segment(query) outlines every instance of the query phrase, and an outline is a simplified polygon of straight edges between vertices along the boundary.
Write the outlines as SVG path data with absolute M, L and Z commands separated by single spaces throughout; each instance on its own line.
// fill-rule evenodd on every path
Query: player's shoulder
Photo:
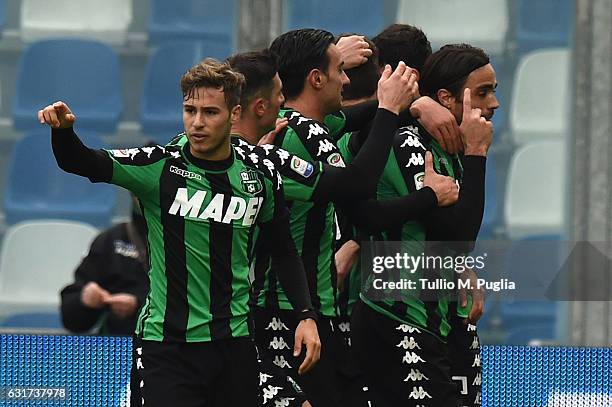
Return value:
M 241 173 L 241 177 L 246 177 L 249 175 L 242 175 L 243 171 L 245 173 L 252 172 L 256 174 L 259 174 L 269 181 L 275 189 L 279 189 L 282 184 L 282 180 L 278 170 L 275 164 L 270 158 L 266 156 L 263 149 L 240 140 L 242 143 L 232 141 L 232 147 L 235 153 L 235 159 L 240 162 L 240 163 L 244 169 Z
M 115 149 L 107 150 L 108 154 L 116 161 L 121 164 L 127 165 L 142 166 L 150 165 L 166 159 L 175 158 L 180 158 L 180 147 L 174 146 L 146 145 L 148 146 L 122 149 Z
M 306 141 L 320 137 L 326 137 L 330 135 L 329 130 L 326 125 L 303 115 L 299 112 L 294 110 L 285 110 L 281 112 L 281 117 L 288 118 L 287 128 L 287 132 L 294 132 L 302 141 Z

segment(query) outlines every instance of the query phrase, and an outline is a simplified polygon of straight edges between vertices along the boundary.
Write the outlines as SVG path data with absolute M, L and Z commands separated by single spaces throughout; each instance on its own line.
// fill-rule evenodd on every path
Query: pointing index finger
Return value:
M 471 93 L 470 88 L 465 88 L 463 98 L 463 114 L 465 118 L 465 115 L 470 113 L 472 109 L 471 100 Z

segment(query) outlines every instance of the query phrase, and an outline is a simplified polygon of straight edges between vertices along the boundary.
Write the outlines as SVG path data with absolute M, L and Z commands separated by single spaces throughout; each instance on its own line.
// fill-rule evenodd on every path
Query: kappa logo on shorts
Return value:
M 274 376 L 261 372 L 259 374 L 259 386 L 261 386 L 265 383 Z
M 414 339 L 415 338 L 411 336 L 409 340 L 407 336 L 404 336 L 403 340 L 398 344 L 397 343 L 396 347 L 400 347 L 404 349 L 405 350 L 409 349 L 411 350 L 418 349 L 422 349 Z
M 270 342 L 269 347 L 275 350 L 277 350 L 290 349 L 290 348 L 286 342 L 283 337 L 274 337 L 272 341 Z
M 477 328 L 477 326 L 476 325 L 468 324 L 467 327 L 467 332 L 476 332 Z
M 481 386 L 482 384 L 482 377 L 481 373 L 477 373 L 477 374 L 472 384 L 474 386 Z
M 433 397 L 427 393 L 422 386 L 418 386 L 418 387 L 414 386 L 409 396 L 410 399 L 421 400 L 427 398 L 431 399 Z
M 470 350 L 474 350 L 479 348 L 479 341 L 477 335 L 475 338 L 474 336 L 472 343 L 469 348 Z
M 476 405 L 481 405 L 481 392 L 477 392 L 475 399 L 473 404 Z
M 338 324 L 338 327 L 342 333 L 346 333 L 351 331 L 351 329 L 350 322 L 343 322 Z
M 401 331 L 404 333 L 411 333 L 409 334 L 415 333 L 419 333 L 420 335 L 421 331 L 419 329 L 410 325 L 405 324 L 401 324 L 395 329 Z
M 402 363 L 411 364 L 415 364 L 420 362 L 424 363 L 425 361 L 417 354 L 413 352 L 407 351 L 406 352 L 402 360 Z
M 271 400 L 271 399 L 277 395 L 280 390 L 282 390 L 282 387 L 269 385 L 267 387 L 262 389 L 263 391 L 264 404 Z
M 286 368 L 292 368 L 286 360 L 283 355 L 278 355 L 274 358 L 273 362 L 275 365 L 283 369 Z
M 472 365 L 472 367 L 480 367 L 481 365 L 481 356 L 482 355 L 478 354 L 476 355 L 475 356 L 474 361 Z
M 288 327 L 284 324 L 280 318 L 275 317 L 274 316 L 268 325 L 265 329 L 266 330 L 267 330 L 271 329 L 275 331 L 279 331 L 284 330 L 289 331 Z
M 409 374 L 404 381 L 404 382 L 413 381 L 419 381 L 424 380 L 429 381 L 429 378 L 428 378 L 417 369 L 411 369 Z

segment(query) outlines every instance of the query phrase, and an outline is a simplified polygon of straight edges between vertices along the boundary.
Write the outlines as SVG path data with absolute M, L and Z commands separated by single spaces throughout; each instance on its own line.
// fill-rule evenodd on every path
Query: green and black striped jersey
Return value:
M 112 161 L 112 182 L 135 193 L 141 202 L 143 213 L 147 222 L 150 257 L 150 292 L 141 310 L 136 329 L 137 334 L 141 339 L 158 341 L 201 342 L 249 335 L 248 314 L 250 248 L 256 224 L 271 221 L 284 207 L 282 195 L 282 182 L 276 171 L 239 154 L 233 148 L 231 158 L 222 162 L 206 162 L 190 156 L 189 147 L 157 146 L 123 150 L 111 150 L 107 152 Z
M 407 195 L 415 192 L 423 187 L 425 152 L 429 150 L 433 156 L 434 168 L 438 173 L 453 177 L 461 184 L 463 171 L 461 160 L 456 156 L 450 156 L 440 146 L 416 121 L 415 122 L 409 126 L 401 127 L 396 135 L 388 161 L 378 186 L 377 200 L 385 200 Z M 446 337 L 450 329 L 448 314 L 449 301 L 451 293 L 441 290 L 437 293 L 438 301 L 423 300 L 421 292 L 417 290 L 406 290 L 403 294 L 404 299 L 400 301 L 387 300 L 374 302 L 368 299 L 367 293 L 361 293 L 362 300 L 375 310 L 401 322 L 419 326 L 441 337 Z M 409 242 L 404 249 L 414 256 L 419 256 L 427 251 L 425 242 L 427 238 L 425 224 L 419 221 L 410 221 L 373 237 L 376 240 Z M 447 270 L 436 270 L 432 276 L 430 270 L 418 270 L 401 277 L 416 281 L 420 278 L 434 279 L 438 277 L 453 279 L 453 273 Z
M 336 275 L 333 257 L 333 245 L 335 233 L 334 217 L 335 213 L 333 204 L 329 203 L 307 202 L 303 200 L 292 200 L 288 198 L 287 203 L 291 210 L 290 221 L 292 234 L 306 270 L 313 305 L 322 315 L 332 317 L 337 315 L 336 300 Z M 282 109 L 278 116 L 288 118 L 288 127 L 276 137 L 275 145 L 309 162 L 325 163 L 338 167 L 345 167 L 344 162 L 336 145 L 337 134 L 330 132 L 326 125 L 304 116 L 292 109 Z M 269 269 L 265 272 L 266 276 L 258 298 L 258 305 L 283 309 L 292 309 L 281 287 L 277 284 L 276 271 Z M 342 114 L 333 116 L 336 131 L 342 131 Z

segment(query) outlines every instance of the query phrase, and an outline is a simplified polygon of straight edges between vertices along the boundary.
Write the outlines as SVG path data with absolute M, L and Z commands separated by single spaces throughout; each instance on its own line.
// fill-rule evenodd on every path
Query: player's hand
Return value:
M 274 144 L 275 139 L 277 134 L 288 125 L 288 118 L 277 118 L 275 128 L 269 132 L 264 135 L 258 142 L 258 147 L 266 144 Z
M 138 303 L 137 299 L 134 295 L 130 294 L 122 293 L 118 293 L 110 296 L 106 301 L 107 304 L 110 305 L 112 312 L 121 318 L 126 318 L 134 314 L 137 310 Z
M 340 291 L 343 291 L 345 281 L 356 261 L 359 254 L 360 247 L 358 243 L 353 240 L 347 240 L 335 254 L 335 262 L 337 273 L 337 286 Z
M 301 354 L 302 346 L 306 346 L 306 355 L 304 360 L 298 370 L 298 374 L 304 374 L 312 368 L 320 358 L 321 344 L 316 323 L 313 319 L 308 318 L 301 321 L 296 328 L 295 335 L 294 351 L 293 355 L 297 357 Z
M 488 149 L 492 142 L 493 132 L 493 127 L 492 123 L 481 116 L 481 109 L 477 108 L 472 108 L 471 101 L 471 96 L 470 89 L 466 87 L 463 97 L 463 115 L 460 129 L 464 145 L 464 150 L 466 155 L 473 155 L 486 156 Z
M 58 101 L 38 111 L 38 119 L 41 124 L 46 124 L 54 128 L 71 128 L 76 120 L 76 116 L 71 111 L 69 107 L 64 102 Z
M 407 109 L 418 95 L 418 84 L 416 75 L 411 68 L 407 67 L 403 61 L 400 61 L 396 69 L 392 72 L 391 68 L 388 64 L 383 71 L 378 83 L 377 95 L 380 108 L 384 108 L 397 114 L 401 111 Z
M 459 290 L 459 299 L 461 307 L 465 308 L 468 304 L 468 294 L 471 294 L 472 298 L 472 306 L 465 324 L 476 324 L 483 314 L 484 313 L 485 299 L 485 293 L 483 288 L 478 288 L 477 279 L 477 275 L 473 269 L 466 269 L 464 272 L 459 274 L 459 278 L 464 281 L 470 280 L 469 286 L 469 290 L 463 286 Z
M 106 304 L 107 299 L 110 297 L 110 293 L 106 290 L 100 287 L 97 283 L 92 281 L 87 283 L 83 288 L 81 292 L 81 302 L 86 306 L 90 308 L 97 309 L 103 308 Z
M 366 63 L 368 58 L 372 55 L 372 51 L 369 46 L 369 44 L 365 41 L 363 36 L 357 35 L 348 36 L 340 38 L 336 44 L 340 52 L 342 61 L 344 62 L 343 69 L 350 69 L 363 64 Z
M 424 186 L 432 188 L 436 195 L 438 202 L 438 206 L 448 206 L 453 204 L 458 200 L 459 194 L 459 189 L 455 180 L 451 177 L 445 176 L 437 173 L 433 166 L 433 157 L 431 152 L 427 151 L 425 155 L 425 173 L 423 183 Z
M 463 145 L 460 130 L 456 120 L 452 113 L 447 109 L 429 97 L 424 96 L 419 98 L 411 105 L 410 109 L 411 115 L 418 120 L 447 153 L 452 154 L 456 154 L 463 150 Z

